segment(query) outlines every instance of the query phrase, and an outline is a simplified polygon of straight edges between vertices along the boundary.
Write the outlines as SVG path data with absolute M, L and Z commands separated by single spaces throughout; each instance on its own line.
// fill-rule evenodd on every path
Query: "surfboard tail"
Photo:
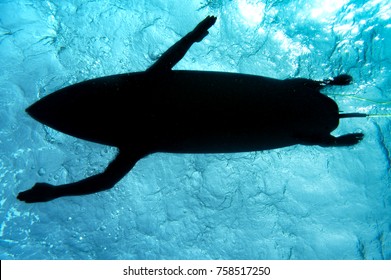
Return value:
M 341 119 L 342 118 L 349 118 L 364 117 L 368 117 L 368 114 L 362 113 L 345 113 L 343 114 L 339 114 L 339 118 Z

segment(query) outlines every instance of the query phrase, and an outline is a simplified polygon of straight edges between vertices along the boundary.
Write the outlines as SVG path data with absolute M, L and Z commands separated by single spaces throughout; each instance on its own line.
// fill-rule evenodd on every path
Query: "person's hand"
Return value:
M 208 29 L 216 22 L 217 18 L 214 16 L 207 16 L 204 20 L 199 23 L 190 34 L 191 34 L 192 39 L 196 42 L 200 42 L 204 37 L 208 35 Z
M 58 197 L 55 194 L 55 187 L 52 185 L 45 183 L 36 183 L 32 188 L 26 191 L 20 192 L 16 198 L 27 203 L 42 202 L 46 202 L 54 199 Z

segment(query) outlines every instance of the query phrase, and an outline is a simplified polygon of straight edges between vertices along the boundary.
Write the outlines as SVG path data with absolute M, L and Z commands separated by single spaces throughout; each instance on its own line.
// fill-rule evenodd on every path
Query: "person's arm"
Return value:
M 194 30 L 190 32 L 172 46 L 165 52 L 161 56 L 152 66 L 147 69 L 147 72 L 152 72 L 169 71 L 182 59 L 193 43 L 201 41 L 208 33 L 208 29 L 215 23 L 217 18 L 213 16 L 208 16 L 194 28 Z
M 86 195 L 106 190 L 111 188 L 130 171 L 135 164 L 141 157 L 125 151 L 126 152 L 120 150 L 116 158 L 111 162 L 103 173 L 97 174 L 77 182 L 56 186 L 45 183 L 37 183 L 29 190 L 19 193 L 17 197 L 18 199 L 27 203 L 40 202 L 46 202 L 60 197 L 67 196 Z

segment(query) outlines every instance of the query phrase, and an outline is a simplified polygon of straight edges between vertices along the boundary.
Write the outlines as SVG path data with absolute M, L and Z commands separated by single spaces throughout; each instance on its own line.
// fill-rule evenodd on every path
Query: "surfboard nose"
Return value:
M 43 100 L 39 100 L 31 105 L 27 108 L 25 110 L 31 117 L 40 122 L 44 124 L 47 124 L 48 122 L 52 117 L 51 115 L 50 117 L 50 112 L 45 107 L 47 106 L 43 106 L 42 101 Z
M 62 113 L 63 113 L 60 105 L 51 97 L 47 96 L 39 100 L 34 103 L 24 110 L 31 116 L 31 117 L 37 121 L 54 128 L 63 120 Z
M 44 109 L 43 111 L 40 105 L 39 107 L 39 101 L 38 101 L 34 103 L 24 110 L 31 116 L 31 117 L 40 122 L 45 119 L 44 113 Z

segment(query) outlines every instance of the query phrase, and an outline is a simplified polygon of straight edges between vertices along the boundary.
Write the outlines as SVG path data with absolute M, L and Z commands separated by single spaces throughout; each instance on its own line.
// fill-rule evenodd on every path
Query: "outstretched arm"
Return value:
M 142 156 L 136 156 L 128 152 L 120 151 L 117 156 L 108 166 L 104 172 L 87 178 L 80 181 L 59 186 L 55 186 L 45 183 L 37 183 L 29 190 L 19 193 L 17 197 L 18 199 L 27 203 L 40 202 L 45 202 L 64 196 L 72 196 L 90 194 L 109 189 L 113 187 L 118 181 L 130 171 L 135 164 Z
M 154 72 L 167 71 L 171 70 L 173 66 L 181 60 L 192 45 L 192 44 L 196 42 L 200 42 L 208 33 L 208 29 L 215 23 L 217 18 L 213 16 L 208 16 L 195 27 L 193 31 L 190 32 L 168 49 L 151 67 L 146 70 L 149 72 Z

